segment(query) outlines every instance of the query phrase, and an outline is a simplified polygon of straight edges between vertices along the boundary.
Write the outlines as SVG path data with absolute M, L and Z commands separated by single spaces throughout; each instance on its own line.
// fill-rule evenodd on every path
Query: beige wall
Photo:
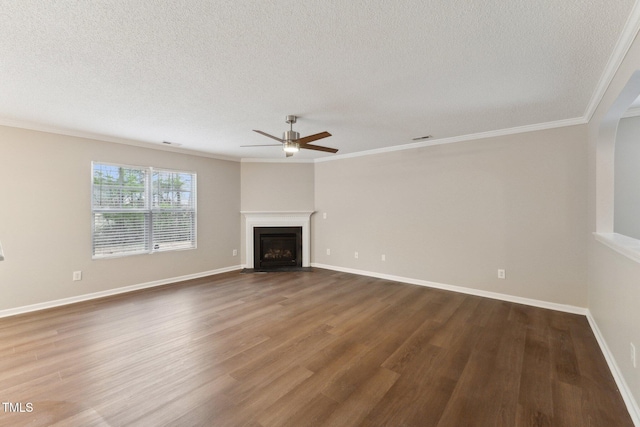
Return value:
M 0 236 L 6 259 L 0 262 L 0 310 L 19 307 L 159 280 L 200 273 L 241 264 L 239 257 L 232 257 L 232 251 L 239 248 L 240 206 L 240 163 L 118 144 L 0 126 L 0 180 L 2 187 L 0 214 Z M 91 219 L 90 202 L 91 160 L 196 171 L 198 175 L 198 222 L 197 249 L 126 257 L 113 259 L 91 260 Z M 72 271 L 83 271 L 82 281 L 72 281 Z
M 292 211 L 313 210 L 314 202 L 314 165 L 310 163 L 285 163 L 281 162 L 273 163 L 242 162 L 241 167 L 241 205 L 243 211 Z
M 607 116 L 619 95 L 632 76 L 640 67 L 640 42 L 636 39 L 626 56 L 615 77 L 609 86 L 603 99 L 589 123 L 589 219 L 589 308 L 618 367 L 637 403 L 640 396 L 640 367 L 633 368 L 630 361 L 630 342 L 635 343 L 640 360 L 640 311 L 637 306 L 640 299 L 640 264 L 612 250 L 593 238 L 591 232 L 609 232 L 611 220 L 613 216 L 611 200 L 613 200 L 612 160 L 611 151 L 606 147 L 615 138 L 615 133 L 607 130 L 609 122 Z M 636 94 L 629 94 L 627 107 L 640 92 L 640 85 L 636 84 Z
M 241 211 L 314 211 L 314 163 L 293 163 L 277 162 L 273 163 L 243 162 L 241 166 Z M 245 218 L 242 216 L 241 229 L 241 260 L 244 266 L 246 262 L 245 248 Z
M 318 163 L 315 169 L 316 214 L 313 220 L 313 262 L 317 263 L 466 287 L 556 303 L 587 307 L 586 280 L 587 260 L 585 231 L 587 226 L 587 169 L 586 126 L 575 126 L 536 132 Z M 501 268 L 506 269 L 506 280 L 498 280 L 496 271 Z M 359 251 L 359 259 L 354 258 L 354 251 Z M 380 261 L 383 253 L 387 261 Z

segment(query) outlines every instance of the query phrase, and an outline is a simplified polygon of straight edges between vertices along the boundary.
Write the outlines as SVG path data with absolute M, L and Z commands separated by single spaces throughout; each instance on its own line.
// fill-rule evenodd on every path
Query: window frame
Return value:
M 92 259 L 105 259 L 163 252 L 197 249 L 197 172 L 166 168 L 97 161 L 91 161 L 91 239 Z M 95 205 L 95 191 L 96 187 L 94 181 L 97 166 L 125 168 L 144 172 L 144 207 L 125 208 L 101 207 Z M 145 214 L 144 249 L 138 250 L 120 250 L 110 253 L 96 253 L 96 215 L 105 213 L 140 213 Z M 190 233 L 192 238 L 186 241 L 188 246 L 181 245 L 157 247 L 154 237 L 154 216 L 159 218 L 161 214 L 168 212 L 181 212 L 190 213 L 192 218 L 190 223 L 191 227 Z M 190 175 L 191 184 L 189 189 L 185 192 L 190 192 L 190 202 L 183 207 L 159 208 L 154 202 L 156 194 L 154 186 L 154 173 L 179 174 Z

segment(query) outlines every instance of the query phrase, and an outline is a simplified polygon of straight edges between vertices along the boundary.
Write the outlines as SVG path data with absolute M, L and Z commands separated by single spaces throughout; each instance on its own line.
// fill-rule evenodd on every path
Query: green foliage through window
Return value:
M 93 162 L 92 201 L 93 227 L 93 254 L 95 258 L 170 250 L 196 248 L 196 174 L 191 172 L 172 171 L 151 168 L 108 164 Z

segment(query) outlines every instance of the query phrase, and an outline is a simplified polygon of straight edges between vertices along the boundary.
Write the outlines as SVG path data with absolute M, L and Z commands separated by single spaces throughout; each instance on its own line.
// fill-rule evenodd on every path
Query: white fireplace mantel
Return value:
M 254 268 L 254 227 L 302 227 L 302 267 L 310 267 L 310 218 L 314 211 L 240 211 L 246 217 L 245 226 L 245 259 L 247 268 Z

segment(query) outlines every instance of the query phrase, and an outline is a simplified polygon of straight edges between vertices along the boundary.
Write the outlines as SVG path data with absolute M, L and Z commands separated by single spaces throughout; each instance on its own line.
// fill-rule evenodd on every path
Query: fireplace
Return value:
M 302 227 L 254 227 L 254 268 L 258 270 L 265 270 L 289 267 L 302 267 Z
M 244 245 L 245 263 L 246 268 L 251 269 L 259 269 L 259 261 L 260 257 L 255 250 L 256 244 L 254 243 L 255 237 L 254 229 L 259 228 L 296 228 L 301 230 L 301 243 L 297 241 L 296 252 L 296 263 L 301 263 L 302 268 L 309 268 L 311 248 L 310 239 L 310 218 L 314 211 L 241 211 L 245 219 L 245 241 Z

